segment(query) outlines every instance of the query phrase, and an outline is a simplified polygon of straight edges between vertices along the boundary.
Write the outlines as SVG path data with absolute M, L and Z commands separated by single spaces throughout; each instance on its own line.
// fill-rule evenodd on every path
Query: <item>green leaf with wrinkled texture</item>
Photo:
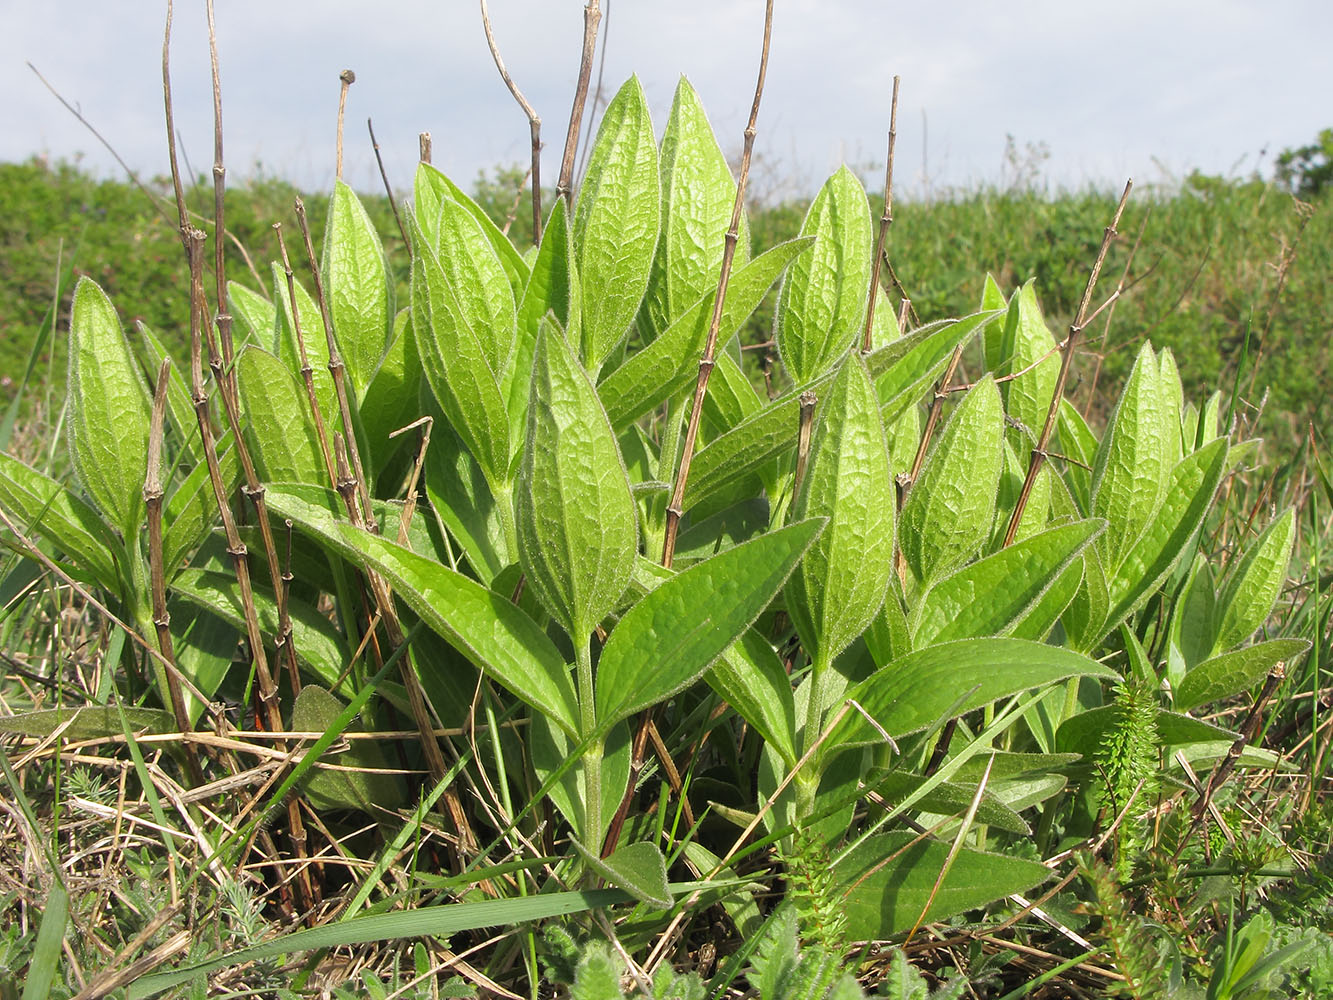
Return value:
M 1008 633 L 1014 637 L 1040 641 L 1044 640 L 1071 602 L 1081 585 L 1083 573 L 1083 559 L 1075 559 L 1053 580 L 1042 594 L 1014 624 Z
M 497 378 L 487 359 L 486 347 L 467 321 L 441 264 L 432 251 L 424 250 L 414 255 L 411 281 L 413 338 L 420 358 L 425 379 L 443 412 L 484 472 L 493 492 L 509 480 L 510 450 L 509 417 Z
M 987 370 L 998 373 L 1008 358 L 1005 337 L 1009 306 L 1001 289 L 991 274 L 987 273 L 984 279 L 980 307 L 980 311 L 999 311 L 1001 315 L 997 315 L 986 323 L 982 337 L 983 353 Z
M 962 848 L 949 864 L 950 845 L 938 841 L 919 839 L 913 832 L 892 832 L 868 840 L 837 862 L 834 869 L 848 940 L 879 940 L 908 932 L 919 922 L 936 922 L 1018 892 L 1024 892 L 1052 877 L 1051 870 L 1038 862 Z M 937 889 L 936 881 L 947 864 L 948 872 Z
M 708 390 L 704 398 L 704 425 L 710 435 L 721 433 L 740 423 L 764 407 L 767 400 L 761 398 L 731 353 L 724 351 L 719 353 L 709 381 Z
M 1092 651 L 1113 626 L 1107 619 L 1110 609 L 1110 596 L 1108 590 L 1108 583 L 1101 560 L 1095 547 L 1084 550 L 1082 559 L 1083 565 L 1082 582 L 1064 613 L 1062 621 L 1072 648 L 1082 651 Z
M 106 588 L 113 591 L 118 590 L 117 553 L 124 549 L 95 509 L 60 483 L 0 451 L 0 504 L 26 534 L 48 539 Z M 9 535 L 7 529 L 0 529 L 0 540 Z
M 1165 498 L 1156 515 L 1108 582 L 1109 611 L 1103 629 L 1113 629 L 1143 604 L 1160 586 L 1176 565 L 1199 530 L 1210 507 L 1226 467 L 1227 447 L 1226 440 L 1220 438 L 1179 462 L 1170 475 Z
M 661 233 L 642 310 L 655 337 L 701 297 L 717 288 L 725 240 L 734 204 L 736 187 L 726 160 L 714 136 L 697 93 L 683 76 L 678 84 L 662 141 L 660 159 L 661 201 Z M 745 262 L 742 240 L 737 246 L 735 266 L 738 270 Z
M 1288 508 L 1268 525 L 1262 534 L 1247 547 L 1245 554 L 1229 575 L 1218 600 L 1216 615 L 1218 626 L 1212 649 L 1214 653 L 1229 649 L 1246 639 L 1261 627 L 1271 612 L 1286 579 L 1295 537 L 1295 508 Z
M 569 223 L 564 199 L 557 199 L 543 230 L 542 240 L 517 307 L 516 336 L 513 361 L 506 374 L 505 388 L 510 419 L 512 441 L 520 441 L 525 433 L 532 361 L 541 320 L 552 313 L 571 344 L 580 342 L 580 290 Z
M 377 479 L 397 450 L 410 441 L 415 442 L 411 436 L 390 439 L 390 434 L 413 422 L 421 415 L 418 403 L 423 375 L 418 354 L 409 329 L 410 309 L 402 309 L 395 318 L 389 344 L 362 395 L 358 411 L 371 459 L 369 473 L 372 479 Z
M 790 678 L 781 660 L 767 639 L 754 628 L 749 628 L 715 661 L 706 674 L 707 683 L 760 735 L 764 742 L 780 753 L 788 767 L 794 766 L 797 759 L 795 709 Z
M 110 299 L 94 281 L 84 276 L 76 286 L 71 309 L 68 378 L 68 430 L 72 461 L 77 479 L 101 512 L 127 538 L 134 538 L 142 525 L 144 514 L 143 488 L 146 475 L 150 409 L 149 394 Z
M 1056 342 L 1046 325 L 1036 294 L 1033 281 L 1028 281 L 1010 301 L 1004 330 L 1005 352 L 1008 362 L 997 375 L 1024 373 L 1004 384 L 1003 392 L 1007 415 L 1021 424 L 1026 429 L 1025 440 L 1034 443 L 1040 434 L 1053 398 L 1060 365 L 1060 356 L 1055 352 Z
M 1089 520 L 1057 526 L 970 564 L 940 581 L 927 592 L 918 606 L 914 643 L 920 647 L 950 640 L 1008 634 L 1103 527 L 1105 522 Z
M 329 358 L 328 345 L 318 304 L 297 279 L 294 284 L 301 335 L 316 397 L 326 428 L 341 427 L 335 387 L 328 368 Z M 275 310 L 274 353 L 283 360 L 304 386 L 300 351 L 285 274 L 280 265 L 272 265 L 275 301 L 279 304 Z
M 1097 453 L 1099 442 L 1083 417 L 1068 399 L 1061 399 L 1057 424 L 1059 437 L 1059 446 L 1063 454 L 1074 461 L 1065 463 L 1065 478 L 1081 512 L 1086 515 L 1090 508 L 1090 494 L 1091 468 Z
M 475 337 L 490 369 L 498 381 L 511 362 L 516 332 L 516 308 L 514 295 L 500 261 L 475 218 L 457 202 L 446 200 L 441 205 L 439 225 L 440 237 L 437 257 L 447 286 L 452 293 L 462 320 Z
M 35 739 L 44 739 L 63 726 L 63 738 L 70 741 L 88 740 L 120 735 L 123 731 L 120 712 L 124 713 L 125 724 L 134 733 L 166 734 L 177 731 L 173 713 L 161 709 L 126 706 L 119 709 L 113 705 L 46 709 L 0 716 L 0 733 L 16 734 Z
M 945 781 L 932 784 L 931 788 L 913 800 L 913 810 L 935 814 L 942 817 L 960 817 L 967 812 L 976 794 L 977 786 Z M 1031 829 L 1016 812 L 1000 802 L 988 785 L 977 805 L 975 820 L 1008 832 L 1029 836 Z M 890 803 L 896 803 L 908 798 L 931 779 L 925 776 L 902 771 L 894 771 L 873 780 L 875 791 Z
M 1172 467 L 1183 458 L 1185 452 L 1181 419 L 1184 408 L 1184 392 L 1180 374 L 1172 350 L 1164 347 L 1159 356 L 1160 383 L 1166 417 L 1167 455 L 1168 466 Z
M 641 599 L 622 617 L 601 652 L 596 682 L 597 720 L 600 729 L 667 698 L 697 680 L 736 639 L 742 635 L 774 597 L 821 528 L 822 520 L 797 523 L 722 552 L 678 574 Z
M 1055 749 L 1060 753 L 1075 752 L 1091 760 L 1101 747 L 1104 735 L 1123 718 L 1116 705 L 1108 705 L 1081 711 L 1062 722 L 1058 731 Z M 1163 747 L 1173 747 L 1195 743 L 1234 740 L 1234 734 L 1220 727 L 1179 713 L 1158 710 L 1157 717 L 1158 744 Z
M 870 278 L 872 229 L 868 201 L 859 179 L 844 165 L 827 180 L 809 208 L 800 235 L 816 237 L 811 251 L 793 264 L 784 281 L 776 309 L 775 340 L 782 363 L 795 382 L 801 384 L 823 373 L 851 346 L 864 321 Z
M 273 487 L 268 492 L 269 507 L 277 516 L 291 518 L 301 530 L 352 563 L 379 572 L 422 620 L 467 656 L 489 676 L 521 700 L 549 716 L 571 735 L 578 733 L 578 710 L 574 688 L 564 658 L 541 628 L 512 603 L 473 580 L 383 538 L 334 519 L 324 509 Z
M 987 550 L 995 550 L 1002 546 L 1014 508 L 1022 495 L 1022 489 L 1027 473 L 1025 459 L 1020 459 L 1007 436 L 1004 445 L 1004 467 L 998 487 L 996 509 Z M 1043 464 L 1033 481 L 1013 541 L 1020 541 L 1030 537 L 1045 529 L 1050 516 L 1050 505 L 1054 473 L 1050 464 Z M 1024 452 L 1026 461 L 1030 461 L 1030 450 Z
M 350 657 L 346 644 L 327 617 L 305 602 L 288 598 L 288 611 L 293 643 L 298 656 L 322 682 L 331 686 L 337 683 Z M 245 614 L 233 573 L 190 568 L 181 572 L 170 582 L 170 591 L 195 606 L 213 613 L 237 630 L 245 630 Z M 253 598 L 260 625 L 265 634 L 277 635 L 280 620 L 276 600 L 270 589 L 256 585 L 253 589 Z
M 528 280 L 529 269 L 522 256 L 482 207 L 435 167 L 426 163 L 419 163 L 414 178 L 414 211 L 431 248 L 438 253 L 440 241 L 440 207 L 443 201 L 450 200 L 464 208 L 479 225 L 506 272 L 515 300 L 519 297 Z
M 229 305 L 234 317 L 239 319 L 242 325 L 241 330 L 245 335 L 245 339 L 250 339 L 261 345 L 269 345 L 277 323 L 276 306 L 271 300 L 246 286 L 232 280 L 227 283 Z
M 715 286 L 687 308 L 655 340 L 604 377 L 597 389 L 614 427 L 621 427 L 649 412 L 693 383 L 706 338 L 716 292 Z M 759 304 L 770 286 L 788 265 L 814 241 L 808 238 L 779 244 L 735 271 L 730 278 L 719 330 L 719 342 L 729 340 Z
M 807 466 L 792 507 L 793 520 L 827 516 L 830 522 L 810 549 L 788 584 L 786 607 L 805 649 L 818 662 L 830 662 L 869 626 L 883 604 L 893 570 L 895 488 L 876 398 L 862 357 L 854 351 L 844 358 L 834 379 L 817 404 Z
M 1160 368 L 1150 345 L 1145 344 L 1125 385 L 1095 457 L 1091 481 L 1091 514 L 1107 519 L 1108 528 L 1096 544 L 1109 575 L 1116 576 L 1122 562 L 1157 513 L 1167 489 L 1171 465 L 1167 461 L 1167 419 L 1176 420 L 1175 414 L 1168 414 L 1160 378 Z
M 238 381 L 243 411 L 247 419 L 245 432 L 261 479 L 265 481 L 288 481 L 310 483 L 327 482 L 327 475 L 303 388 L 282 361 L 252 344 L 241 351 L 238 361 Z
M 626 845 L 605 858 L 598 858 L 574 838 L 572 842 L 591 871 L 612 885 L 622 889 L 636 899 L 660 909 L 669 908 L 673 903 L 666 876 L 665 859 L 658 847 L 652 843 L 642 842 Z
M 390 330 L 392 288 L 382 244 L 368 215 L 354 191 L 341 180 L 336 180 L 330 201 L 323 253 L 322 274 L 339 352 L 358 398 L 363 396 L 384 353 Z
M 1193 668 L 1212 655 L 1217 621 L 1215 610 L 1216 592 L 1210 564 L 1203 554 L 1198 554 L 1187 578 L 1184 589 L 1174 608 L 1169 636 L 1169 656 L 1178 663 L 1169 662 L 1169 675 L 1174 683 L 1178 683 L 1183 673 Z
M 943 429 L 903 507 L 900 523 L 900 547 L 909 568 L 921 586 L 928 586 L 971 557 L 987 538 L 993 515 L 1003 459 L 1003 412 L 1000 395 L 993 379 L 987 375 L 966 395 Z
M 1201 663 L 1188 672 L 1175 690 L 1174 706 L 1178 711 L 1185 712 L 1250 689 L 1266 676 L 1270 669 L 1278 662 L 1292 660 L 1310 648 L 1310 641 L 1303 639 L 1277 639 L 1216 656 Z
M 1084 676 L 1115 680 L 1119 675 L 1088 657 L 1060 647 L 1013 638 L 962 639 L 917 650 L 891 662 L 846 692 L 892 737 L 901 737 L 937 722 L 946 711 L 958 715 L 1019 692 L 1043 687 L 1071 677 Z M 878 732 L 857 712 L 850 712 L 829 738 L 828 746 L 854 742 L 879 742 Z
M 614 609 L 629 584 L 638 543 L 637 516 L 624 464 L 613 431 L 592 385 L 558 328 L 547 320 L 539 332 L 533 368 L 526 443 L 515 495 L 515 509 L 519 560 L 528 582 L 549 612 L 576 642 L 586 642 L 593 627 Z
M 573 228 L 584 312 L 582 324 L 582 357 L 589 371 L 595 373 L 625 335 L 645 294 L 659 233 L 660 193 L 657 148 L 645 95 L 636 75 L 624 84 L 604 112 L 577 203 Z
M 336 770 L 314 766 L 300 787 L 317 808 L 353 808 L 374 814 L 377 808 L 396 809 L 404 803 L 405 791 L 402 776 L 391 773 L 374 773 L 391 767 L 380 745 L 372 741 L 352 740 L 342 753 L 327 752 L 320 757 L 320 764 L 332 764 L 352 770 Z M 294 732 L 323 732 L 333 727 L 345 707 L 340 699 L 318 685 L 304 685 L 295 699 L 292 709 L 290 724 Z M 356 731 L 360 727 L 353 726 L 347 731 Z
M 881 416 L 887 423 L 895 420 L 908 409 L 920 402 L 922 393 L 943 374 L 955 348 L 967 342 L 994 314 L 981 312 L 961 319 L 940 321 L 924 326 L 872 353 L 865 358 L 881 404 Z

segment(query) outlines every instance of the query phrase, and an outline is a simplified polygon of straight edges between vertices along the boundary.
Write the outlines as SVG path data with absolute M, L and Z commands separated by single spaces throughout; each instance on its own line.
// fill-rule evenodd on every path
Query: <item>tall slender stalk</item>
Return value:
M 711 370 L 714 366 L 721 319 L 736 247 L 756 132 L 756 123 L 762 97 L 771 40 L 773 0 L 767 0 L 760 62 L 752 106 L 744 137 L 744 145 L 731 222 L 726 234 L 717 291 L 714 300 L 703 357 L 699 363 L 699 370 L 680 462 L 666 516 L 666 528 L 661 564 L 669 568 L 672 563 L 680 519 L 683 515 L 684 494 L 703 411 L 703 403 Z
M 379 145 L 374 132 L 372 120 L 367 117 L 367 126 L 378 168 L 395 221 L 405 246 L 410 246 L 410 242 L 399 211 L 395 197 L 386 172 Z
M 343 159 L 344 145 L 343 141 L 346 101 L 349 88 L 355 81 L 356 77 L 354 71 L 350 69 L 345 69 L 340 73 L 339 78 L 341 84 L 337 117 L 335 152 L 335 178 L 341 182 L 343 178 Z
M 876 241 L 865 324 L 863 330 L 862 353 L 869 353 L 873 346 L 873 326 L 888 230 L 893 221 L 892 210 L 892 186 L 900 80 L 896 74 L 893 79 L 888 147 L 886 161 L 884 204 Z
M 572 181 L 574 165 L 591 73 L 592 60 L 595 50 L 598 25 L 601 19 L 600 0 L 588 0 L 584 13 L 584 32 L 579 75 L 572 108 L 556 193 L 557 197 L 565 198 L 568 209 L 573 207 Z
M 504 83 L 529 121 L 531 145 L 531 193 L 533 225 L 533 242 L 540 245 L 542 233 L 542 202 L 540 182 L 541 118 L 513 80 L 504 63 L 494 36 L 486 0 L 480 0 L 480 5 L 484 31 L 491 54 Z

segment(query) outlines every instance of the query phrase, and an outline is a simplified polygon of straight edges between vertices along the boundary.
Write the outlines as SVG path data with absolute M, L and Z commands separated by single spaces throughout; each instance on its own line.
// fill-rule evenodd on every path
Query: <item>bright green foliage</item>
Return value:
M 1214 653 L 1230 649 L 1253 634 L 1269 616 L 1285 581 L 1295 537 L 1295 510 L 1288 507 L 1247 549 L 1244 556 L 1230 573 L 1219 597 L 1216 612 L 1217 626 L 1213 646 Z
M 974 556 L 989 532 L 1003 460 L 1003 414 L 1000 393 L 989 375 L 968 392 L 945 426 L 903 508 L 900 529 L 902 553 L 917 583 L 924 588 Z
M 135 537 L 143 519 L 143 485 L 146 472 L 150 405 L 146 386 L 130 352 L 113 304 L 91 279 L 84 278 L 76 288 L 70 323 L 69 382 L 71 405 L 69 415 L 69 442 L 74 469 L 79 481 L 101 511 L 126 539 Z
M 808 212 L 800 234 L 816 238 L 812 250 L 796 262 L 784 282 L 777 308 L 775 338 L 784 367 L 797 384 L 803 384 L 823 373 L 850 347 L 864 319 L 869 283 L 871 247 L 871 218 L 863 187 L 852 172 L 843 166 L 824 184 Z
M 1018 375 L 1013 380 L 1003 383 L 1003 393 L 1007 415 L 1024 427 L 1024 440 L 1034 442 L 1040 433 L 1053 397 L 1060 364 L 1055 342 L 1046 325 L 1036 295 L 1034 281 L 1026 282 L 1009 304 L 1003 328 L 1003 338 L 999 352 L 1005 363 L 994 372 L 998 375 Z
M 614 609 L 628 586 L 638 539 L 635 510 L 626 471 L 612 430 L 592 386 L 558 328 L 547 321 L 539 332 L 532 376 L 527 435 L 515 500 L 518 553 L 525 575 L 548 611 L 576 642 L 585 642 L 591 629 Z
M 573 230 L 584 311 L 580 355 L 590 371 L 597 372 L 609 354 L 624 338 L 646 290 L 659 232 L 660 194 L 657 150 L 646 100 L 637 77 L 632 77 L 619 91 L 605 110 L 576 206 Z
M 895 497 L 888 452 L 872 386 L 859 353 L 848 354 L 818 405 L 807 467 L 792 508 L 793 519 L 828 516 L 829 525 L 805 557 L 787 589 L 787 607 L 806 650 L 815 659 L 828 663 L 866 629 L 883 604 L 893 567 Z
M 330 202 L 322 272 L 337 343 L 349 377 L 359 396 L 364 394 L 385 351 L 390 331 L 392 311 L 392 290 L 382 244 L 371 220 L 356 194 L 338 179 Z
M 258 472 L 264 481 L 315 483 L 325 477 L 326 473 L 304 390 L 290 370 L 281 360 L 251 344 L 241 352 L 238 361 L 238 379 L 243 407 L 249 418 L 245 431 Z

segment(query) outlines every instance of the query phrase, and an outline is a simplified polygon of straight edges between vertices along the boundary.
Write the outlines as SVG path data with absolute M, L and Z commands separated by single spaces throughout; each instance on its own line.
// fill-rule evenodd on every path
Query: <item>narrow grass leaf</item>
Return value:
M 526 443 L 515 496 L 515 513 L 519 560 L 528 581 L 544 605 L 575 642 L 586 642 L 591 629 L 611 612 L 629 585 L 638 541 L 637 516 L 628 477 L 613 430 L 599 402 L 595 390 L 559 329 L 548 319 L 539 332 L 533 368 Z
M 53 883 L 47 894 L 29 964 L 21 1000 L 47 1000 L 59 968 L 64 939 L 69 919 L 69 893 L 59 881 Z
M 622 617 L 601 652 L 596 683 L 597 718 L 600 729 L 667 698 L 697 680 L 726 649 L 742 635 L 774 597 L 821 528 L 823 520 L 809 520 L 774 531 L 705 560 L 670 579 L 645 596 Z
M 333 519 L 324 508 L 273 487 L 268 492 L 269 507 L 277 516 L 291 518 L 303 531 L 354 564 L 380 572 L 425 623 L 521 700 L 554 718 L 571 736 L 577 732 L 578 713 L 574 689 L 564 659 L 543 630 L 515 605 L 471 579 L 385 539 Z
M 68 373 L 68 431 L 73 467 L 78 480 L 99 509 L 126 539 L 136 537 L 144 517 L 143 486 L 146 477 L 150 405 L 143 377 L 134 360 L 112 302 L 93 280 L 84 276 L 76 285 L 71 310 Z
M 589 371 L 596 373 L 613 348 L 623 339 L 646 291 L 659 233 L 660 189 L 657 149 L 647 102 L 637 75 L 624 84 L 604 112 L 577 204 L 573 228 L 584 312 L 581 333 L 582 357 Z

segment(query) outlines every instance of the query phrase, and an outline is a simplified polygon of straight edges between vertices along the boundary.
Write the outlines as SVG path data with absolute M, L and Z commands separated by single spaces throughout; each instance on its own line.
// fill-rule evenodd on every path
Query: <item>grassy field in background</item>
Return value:
M 1231 385 L 1250 341 L 1240 386 L 1243 405 L 1256 408 L 1267 398 L 1260 428 L 1279 454 L 1292 454 L 1311 426 L 1325 426 L 1333 309 L 1333 223 L 1326 193 L 1310 205 L 1261 180 L 1229 180 L 1194 175 L 1175 193 L 1136 189 L 1104 273 L 1108 290 L 1120 277 L 1138 239 L 1123 296 L 1110 319 L 1091 326 L 1072 397 L 1083 405 L 1096 362 L 1089 352 L 1106 351 L 1100 378 L 1123 379 L 1143 339 L 1174 349 L 1188 396 Z M 166 187 L 96 179 L 72 165 L 33 162 L 0 165 L 0 401 L 13 399 L 35 342 L 41 339 L 35 378 L 59 394 L 64 365 L 59 334 L 51 339 L 52 302 L 58 300 L 54 330 L 63 333 L 75 277 L 89 274 L 105 288 L 126 321 L 143 320 L 177 350 L 185 343 L 187 286 Z M 1094 191 L 1049 195 L 1031 190 L 977 189 L 919 202 L 896 202 L 888 256 L 923 321 L 973 312 L 987 271 L 1008 291 L 1032 278 L 1053 331 L 1061 335 L 1072 317 L 1115 193 Z M 268 261 L 278 257 L 272 223 L 283 220 L 294 233 L 293 198 L 300 192 L 310 204 L 315 243 L 321 246 L 324 194 L 302 193 L 279 179 L 263 179 L 229 190 L 228 215 L 235 278 L 272 296 Z M 515 242 L 525 246 L 530 220 L 517 190 L 521 171 L 499 169 L 471 183 L 473 194 L 502 225 L 511 216 Z M 799 228 L 803 202 L 750 206 L 751 233 L 756 253 Z M 399 279 L 399 305 L 405 303 L 407 256 L 387 196 L 371 193 L 363 197 Z M 762 343 L 771 333 L 772 300 L 752 320 L 744 340 Z M 206 219 L 211 211 L 211 184 L 191 191 L 191 203 Z

